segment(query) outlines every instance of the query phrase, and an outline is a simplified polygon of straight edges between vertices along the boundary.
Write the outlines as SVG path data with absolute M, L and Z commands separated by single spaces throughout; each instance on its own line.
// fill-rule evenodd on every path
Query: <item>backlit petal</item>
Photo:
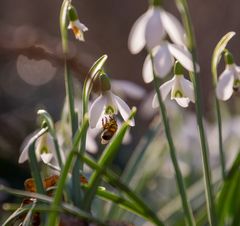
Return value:
M 169 44 L 168 47 L 171 54 L 181 63 L 183 67 L 189 71 L 193 72 L 194 71 L 192 59 L 191 53 L 188 50 L 181 46 L 174 44 Z M 196 64 L 196 68 L 197 72 L 200 70 L 199 66 L 200 65 Z
M 166 43 L 164 43 L 160 45 L 156 54 L 154 57 L 154 68 L 157 75 L 162 78 L 167 75 L 170 71 L 172 67 L 174 62 L 174 58 L 172 56 L 169 51 L 168 46 Z
M 145 32 L 146 24 L 151 14 L 152 8 L 150 8 L 150 9 L 137 19 L 137 20 L 134 24 L 130 32 L 130 34 L 128 40 L 128 47 L 130 51 L 132 54 L 136 54 L 140 52 L 143 48 L 145 45 Z
M 182 76 L 182 79 L 181 77 L 180 81 L 184 95 L 185 96 L 189 98 L 193 103 L 195 102 L 194 91 L 193 85 L 191 81 L 190 83 L 190 81 L 186 79 Z
M 182 107 L 184 108 L 188 107 L 190 100 L 188 97 L 182 97 L 178 98 L 174 97 L 176 98 L 172 98 L 175 99 L 178 104 Z
M 231 96 L 233 92 L 234 75 L 234 71 L 233 70 L 225 69 L 221 75 L 220 74 L 219 80 L 217 84 L 216 91 L 217 98 L 221 100 L 228 100 Z
M 40 156 L 43 162 L 46 164 L 50 163 L 51 159 L 52 161 L 53 155 L 52 153 L 42 153 Z
M 125 121 L 127 121 L 130 115 L 131 111 L 128 105 L 119 97 L 113 94 L 112 93 L 113 99 L 115 102 L 121 115 Z M 130 126 L 134 126 L 135 124 L 135 122 L 133 118 L 132 120 L 130 120 L 129 124 Z
M 159 7 L 154 7 L 152 14 L 148 20 L 145 31 L 145 37 L 147 48 L 150 50 L 156 46 L 160 44 L 166 33 L 165 32 L 162 22 L 160 14 L 161 14 L 161 11 Z
M 97 124 L 100 119 L 101 116 L 104 110 L 104 108 L 106 104 L 106 97 L 102 95 L 100 95 L 93 103 L 90 108 L 89 113 L 89 119 L 91 128 L 97 127 L 96 126 Z
M 165 100 L 167 96 L 170 92 L 173 86 L 175 79 L 175 77 L 170 80 L 161 85 L 159 89 L 161 93 L 161 96 L 163 101 Z M 155 108 L 159 106 L 158 97 L 157 99 L 157 94 L 155 94 L 153 98 L 152 105 L 153 108 Z
M 183 28 L 181 24 L 177 18 L 171 14 L 163 10 L 162 9 L 161 16 L 163 25 L 167 33 L 172 41 L 173 42 L 180 45 L 185 45 L 185 33 Z
M 145 83 L 150 83 L 153 79 L 153 74 L 152 63 L 149 55 L 146 56 L 148 57 L 146 57 L 144 62 L 142 71 L 143 79 Z

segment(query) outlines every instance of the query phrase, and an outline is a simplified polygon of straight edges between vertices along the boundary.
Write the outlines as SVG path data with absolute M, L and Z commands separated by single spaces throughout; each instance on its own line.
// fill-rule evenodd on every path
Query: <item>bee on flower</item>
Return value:
M 78 15 L 76 9 L 71 4 L 68 8 L 68 12 L 69 22 L 68 29 L 72 29 L 73 32 L 75 36 L 75 38 L 81 41 L 85 41 L 84 36 L 84 32 L 87 31 L 88 31 L 88 29 L 84 24 L 79 21 Z
M 93 102 L 89 110 L 89 120 L 91 128 L 102 128 L 102 133 L 101 135 L 102 143 L 108 143 L 117 130 L 118 126 L 117 122 L 115 118 L 119 111 L 122 117 L 125 121 L 128 120 L 131 111 L 128 105 L 118 96 L 112 93 L 111 89 L 111 85 L 109 77 L 103 72 L 100 76 L 101 91 L 101 95 Z M 129 121 L 130 126 L 134 126 L 135 124 L 134 118 Z

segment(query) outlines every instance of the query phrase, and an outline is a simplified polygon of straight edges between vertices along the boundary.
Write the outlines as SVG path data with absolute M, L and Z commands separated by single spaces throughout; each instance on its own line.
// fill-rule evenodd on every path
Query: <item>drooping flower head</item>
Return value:
M 140 52 L 145 46 L 150 50 L 156 46 L 161 44 L 162 41 L 166 36 L 167 33 L 173 43 L 181 45 L 185 45 L 185 33 L 183 28 L 181 24 L 176 17 L 169 13 L 164 10 L 161 6 L 160 1 L 154 1 L 153 3 L 145 13 L 137 19 L 132 28 L 129 35 L 128 44 L 129 49 L 132 54 L 136 54 Z
M 41 161 L 46 164 L 52 161 L 55 156 L 55 160 L 56 160 L 56 156 L 54 144 L 52 139 L 49 133 L 44 133 L 36 142 L 35 148 L 36 156 L 38 161 Z M 32 143 L 31 140 L 35 133 L 34 134 L 27 137 L 23 143 L 21 150 L 22 149 L 18 162 L 20 163 L 23 163 L 28 160 L 28 156 L 29 148 L 30 144 Z
M 79 20 L 78 15 L 76 9 L 71 4 L 68 8 L 68 12 L 69 22 L 68 29 L 72 29 L 73 32 L 75 36 L 75 38 L 81 41 L 85 41 L 84 36 L 84 32 L 89 30 L 88 29 L 84 24 L 82 24 Z
M 93 128 L 98 127 L 96 128 L 100 128 L 102 124 L 102 120 L 105 116 L 106 117 L 112 116 L 118 114 L 118 110 L 125 121 L 129 119 L 130 113 L 130 109 L 126 103 L 119 97 L 116 95 L 112 93 L 110 80 L 107 75 L 103 72 L 100 76 L 101 92 L 100 96 L 93 102 L 90 108 L 89 112 L 90 122 L 90 126 Z M 130 122 L 130 126 L 134 126 L 135 124 L 134 120 L 133 118 Z
M 240 67 L 235 64 L 233 58 L 232 54 L 228 51 L 225 51 L 224 56 L 226 65 L 225 69 L 221 74 L 218 81 L 216 88 L 216 92 L 217 98 L 224 101 L 228 100 L 232 96 L 233 92 L 239 92 L 240 90 Z
M 145 45 L 148 50 L 152 54 L 153 58 L 153 68 L 150 56 L 149 54 L 144 61 L 142 72 L 143 78 L 146 83 L 152 82 L 153 78 L 153 69 L 155 73 L 158 77 L 162 78 L 169 74 L 174 64 L 174 59 L 178 60 L 183 66 L 186 70 L 190 71 L 194 70 L 193 64 L 192 57 L 186 46 L 186 35 L 183 27 L 176 17 L 169 13 L 164 10 L 161 6 L 161 1 L 157 0 L 154 0 L 153 3 L 147 11 L 136 21 L 131 30 L 128 41 L 128 46 L 131 53 L 136 54 L 142 50 Z M 166 39 L 166 35 L 169 35 L 170 42 Z M 199 67 L 197 64 L 196 67 L 197 71 L 199 71 Z
M 174 71 L 174 77 L 170 80 L 161 85 L 159 89 L 160 89 L 161 95 L 163 100 L 165 100 L 168 94 L 171 92 L 171 100 L 176 100 L 177 103 L 182 107 L 188 107 L 190 101 L 194 103 L 195 102 L 193 86 L 192 82 L 191 82 L 185 78 L 184 77 L 183 73 L 183 69 L 180 63 L 176 61 Z M 155 95 L 152 104 L 153 108 L 156 108 L 158 105 L 158 101 L 156 93 Z

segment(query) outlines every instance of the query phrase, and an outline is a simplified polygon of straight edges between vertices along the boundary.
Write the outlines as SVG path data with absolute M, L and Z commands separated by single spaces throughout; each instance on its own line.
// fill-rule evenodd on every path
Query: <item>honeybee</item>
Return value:
M 103 130 L 101 134 L 101 143 L 103 144 L 107 144 L 109 142 L 116 132 L 118 128 L 117 122 L 116 121 L 113 115 L 111 116 L 110 114 L 109 118 L 106 117 L 102 119 L 102 124 Z

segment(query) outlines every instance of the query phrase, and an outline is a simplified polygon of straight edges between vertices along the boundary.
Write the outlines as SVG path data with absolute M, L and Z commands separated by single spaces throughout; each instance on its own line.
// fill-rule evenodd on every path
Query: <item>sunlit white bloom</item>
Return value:
M 224 101 L 229 99 L 232 95 L 234 90 L 235 92 L 239 91 L 240 85 L 240 67 L 236 65 L 234 63 L 232 64 L 227 64 L 225 69 L 220 76 L 216 87 L 216 92 L 217 98 Z
M 46 164 L 51 162 L 55 156 L 54 157 L 55 151 L 55 149 L 53 141 L 49 133 L 45 133 L 36 141 L 35 148 L 36 156 L 38 161 L 42 161 Z M 23 143 L 22 147 L 22 151 L 19 158 L 18 162 L 21 163 L 22 163 L 28 160 L 28 153 L 30 145 L 32 142 L 31 140 L 35 134 L 34 132 L 34 134 L 27 137 Z
M 187 50 L 187 48 L 183 46 L 170 43 L 166 41 L 164 41 L 159 45 L 152 49 L 153 61 L 154 71 L 158 77 L 162 78 L 169 74 L 172 68 L 174 63 L 174 59 L 178 60 L 185 69 L 192 72 L 194 71 L 194 65 L 192 59 L 191 53 Z M 145 60 L 143 65 L 143 69 L 142 72 L 144 81 L 147 83 L 151 82 L 153 79 L 153 72 L 152 63 L 150 57 L 150 55 L 148 55 Z M 196 64 L 196 70 L 199 71 L 199 66 L 200 65 Z
M 131 30 L 128 41 L 128 46 L 131 53 L 136 54 L 140 52 L 144 48 L 145 44 L 149 50 L 160 44 L 166 35 L 167 34 L 173 43 L 180 45 L 185 45 L 185 33 L 183 28 L 181 24 L 176 17 L 166 11 L 163 8 L 156 6 L 150 8 L 141 16 L 140 16 L 134 24 Z
M 102 93 L 93 103 L 90 108 L 89 113 L 89 119 L 91 128 L 96 128 L 94 127 L 100 128 L 102 124 L 102 118 L 106 115 L 110 115 L 117 114 L 119 110 L 122 117 L 125 121 L 128 120 L 131 111 L 127 104 L 119 97 L 114 94 L 113 94 L 110 90 L 102 92 Z M 130 126 L 134 126 L 135 124 L 134 119 L 133 119 L 129 121 Z
M 188 107 L 190 101 L 195 102 L 194 94 L 193 85 L 189 80 L 185 79 L 183 75 L 174 75 L 174 77 L 170 80 L 166 82 L 162 85 L 161 84 L 160 89 L 161 95 L 163 100 L 165 100 L 167 96 L 170 92 L 171 90 L 171 99 L 173 99 L 182 107 Z M 158 105 L 158 101 L 157 96 L 155 93 L 152 104 L 153 108 L 156 108 Z
M 81 41 L 85 41 L 84 36 L 84 32 L 89 30 L 88 29 L 88 28 L 77 19 L 78 20 L 72 21 L 70 21 L 68 27 L 68 29 L 72 29 L 73 32 L 75 36 L 75 38 Z

